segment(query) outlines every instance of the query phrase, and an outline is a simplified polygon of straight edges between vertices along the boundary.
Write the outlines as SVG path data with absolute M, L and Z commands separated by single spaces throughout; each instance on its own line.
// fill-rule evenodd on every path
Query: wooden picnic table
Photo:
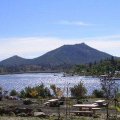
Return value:
M 46 105 L 47 105 L 51 107 L 54 106 L 54 107 L 58 105 L 58 103 L 59 99 L 51 99 L 49 100 L 43 104 Z
M 52 99 L 48 100 L 48 102 L 55 102 L 59 100 L 60 99 Z
M 101 107 L 106 105 L 105 100 L 99 100 L 95 101 L 95 103 L 99 104 L 97 105 Z
M 88 108 L 90 110 L 93 108 L 97 107 L 99 105 L 93 104 L 77 104 L 73 105 L 73 107 L 77 107 L 82 110 L 82 108 Z
M 80 109 L 78 111 L 73 111 L 73 113 L 77 114 L 77 115 L 84 114 L 84 115 L 92 115 L 95 114 L 95 111 L 101 108 L 97 108 L 99 106 L 95 104 L 75 104 L 75 105 L 73 105 L 73 107 L 76 107 Z M 95 109 L 96 108 L 96 109 Z
M 102 103 L 106 101 L 104 100 L 99 100 L 95 101 L 95 103 Z

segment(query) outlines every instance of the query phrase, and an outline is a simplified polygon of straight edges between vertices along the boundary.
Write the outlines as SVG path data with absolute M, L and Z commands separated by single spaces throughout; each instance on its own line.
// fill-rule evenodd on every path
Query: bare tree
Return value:
M 104 92 L 104 97 L 106 98 L 107 104 L 106 108 L 107 112 L 107 118 L 108 120 L 110 116 L 109 111 L 110 102 L 113 101 L 115 102 L 115 107 L 116 105 L 116 98 L 117 100 L 116 96 L 118 91 L 118 85 L 114 79 L 113 80 L 112 74 L 107 75 L 101 76 L 100 81 L 101 79 L 101 83 L 102 89 Z M 116 116 L 117 118 L 117 113 Z
M 2 87 L 0 87 L 0 101 L 1 101 L 3 96 L 2 93 Z

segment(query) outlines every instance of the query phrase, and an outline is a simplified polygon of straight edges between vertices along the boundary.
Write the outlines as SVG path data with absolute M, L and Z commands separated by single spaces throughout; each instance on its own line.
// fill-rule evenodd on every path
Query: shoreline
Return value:
M 14 75 L 19 74 L 26 74 L 39 73 L 65 73 L 62 71 L 31 71 L 27 72 L 21 72 L 7 73 L 0 73 L 0 76 L 5 75 L 13 75 L 16 74 Z M 113 80 L 120 80 L 120 77 L 113 77 Z M 96 78 L 96 77 L 99 78 L 99 76 L 98 76 L 91 76 L 89 77 Z M 90 75 L 86 75 L 85 77 L 89 76 Z M 81 76 L 83 75 L 79 75 L 77 76 Z M 68 76 L 63 76 L 66 77 Z M 72 76 L 74 76 L 73 74 Z
M 59 71 L 32 71 L 28 72 L 20 72 L 8 73 L 0 73 L 0 75 L 7 75 L 20 74 L 33 73 L 62 73 Z

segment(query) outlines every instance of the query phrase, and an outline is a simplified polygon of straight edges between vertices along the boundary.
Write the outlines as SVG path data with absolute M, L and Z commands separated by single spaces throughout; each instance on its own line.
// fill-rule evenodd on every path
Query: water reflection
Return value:
M 91 94 L 94 89 L 99 89 L 100 87 L 100 80 L 97 78 L 88 77 L 82 76 L 71 76 L 63 77 L 63 74 L 61 73 L 55 73 L 57 74 L 51 73 L 33 73 L 29 74 L 21 74 L 5 75 L 0 75 L 0 86 L 4 87 L 2 88 L 4 89 L 10 91 L 8 90 L 16 89 L 17 91 L 21 91 L 19 90 L 23 89 L 28 86 L 34 86 L 38 85 L 42 83 L 44 83 L 45 86 L 50 87 L 51 84 L 56 84 L 58 88 L 59 87 L 63 89 L 66 88 L 67 84 L 70 83 L 69 86 L 69 88 L 74 86 L 76 84 L 80 82 L 81 81 L 83 81 L 86 88 L 87 88 L 88 92 L 88 94 Z

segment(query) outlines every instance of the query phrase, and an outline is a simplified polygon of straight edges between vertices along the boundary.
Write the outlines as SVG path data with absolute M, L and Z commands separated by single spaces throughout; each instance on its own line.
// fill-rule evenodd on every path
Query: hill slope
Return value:
M 33 65 L 48 66 L 46 67 L 50 66 L 67 65 L 83 64 L 91 62 L 98 61 L 102 59 L 110 58 L 112 56 L 106 53 L 102 52 L 90 47 L 84 43 L 80 43 L 82 44 L 69 45 L 65 45 L 60 47 L 45 54 L 37 58 L 31 59 L 25 59 L 18 56 L 14 56 L 4 60 L 0 62 L 0 65 L 5 66 L 12 66 L 29 65 Z
M 98 61 L 102 59 L 109 58 L 112 56 L 106 53 L 102 52 L 90 47 L 84 43 L 80 43 L 82 44 L 70 45 L 65 45 L 61 47 L 47 53 L 42 56 L 39 57 L 34 59 L 34 63 L 37 64 L 43 64 L 47 65 L 48 64 L 52 66 L 59 65 L 70 64 L 68 65 L 81 64 L 97 61 Z
M 1 66 L 16 66 L 23 65 L 27 65 L 31 63 L 31 60 L 30 59 L 26 59 L 18 56 L 16 55 L 14 56 L 13 56 L 2 61 L 0 63 Z

